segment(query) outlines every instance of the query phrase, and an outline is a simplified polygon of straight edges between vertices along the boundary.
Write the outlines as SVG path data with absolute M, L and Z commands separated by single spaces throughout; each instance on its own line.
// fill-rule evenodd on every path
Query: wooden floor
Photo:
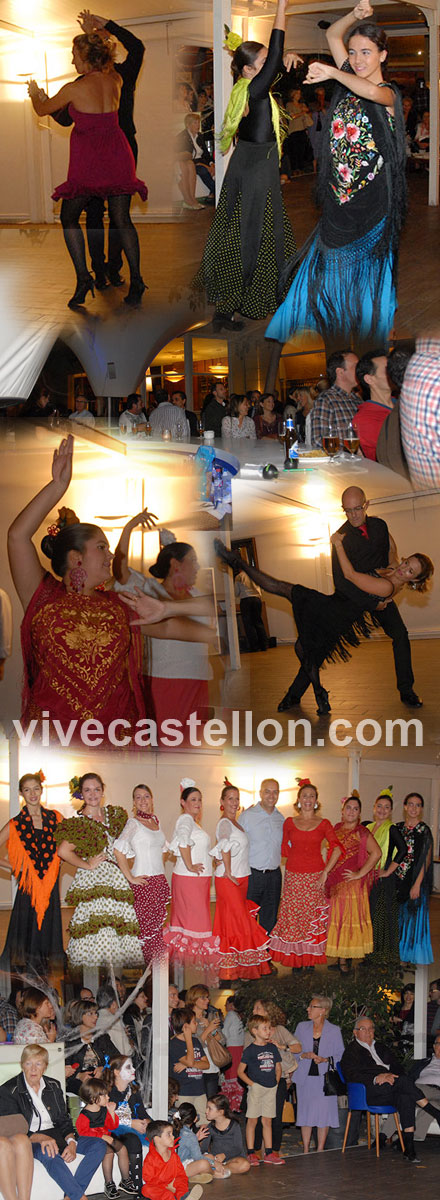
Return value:
M 340 1150 L 328 1151 L 318 1155 L 315 1151 L 307 1156 L 288 1159 L 285 1166 L 277 1168 L 261 1165 L 242 1177 L 233 1177 L 210 1185 L 209 1196 L 220 1193 L 224 1200 L 272 1200 L 272 1196 L 293 1197 L 297 1200 L 395 1200 L 405 1200 L 414 1189 L 423 1189 L 423 1200 L 434 1200 L 438 1195 L 439 1138 L 429 1137 L 419 1151 L 422 1159 L 420 1166 L 412 1166 L 391 1150 L 383 1151 L 378 1161 L 374 1151 L 356 1146 L 342 1155 Z
M 124 290 L 109 289 L 89 297 L 80 316 L 70 313 L 66 306 L 74 287 L 74 274 L 64 244 L 61 226 L 8 226 L 0 229 L 0 288 L 7 300 L 9 316 L 26 327 L 42 330 L 52 325 L 59 333 L 66 322 L 68 328 L 87 323 L 131 316 L 122 302 Z M 138 227 L 143 275 L 149 287 L 136 320 L 146 327 L 158 308 L 173 310 L 179 295 L 183 305 L 180 313 L 181 327 L 203 318 L 203 311 L 194 311 L 186 291 L 199 262 L 212 219 L 212 210 L 202 208 L 200 212 L 186 214 L 187 219 L 171 224 L 143 224 Z M 396 335 L 403 336 L 416 333 L 437 317 L 440 310 L 440 208 L 429 208 L 427 174 L 418 173 L 409 179 L 410 210 L 401 245 L 398 297 L 399 303 L 395 327 Z M 313 201 L 314 177 L 308 174 L 285 185 L 284 197 L 299 246 L 315 224 L 317 214 Z
M 218 663 L 213 699 L 217 704 L 221 694 L 226 709 L 253 709 L 254 732 L 259 721 L 269 718 L 277 719 L 284 730 L 284 736 L 277 749 L 287 746 L 288 721 L 305 717 L 310 721 L 313 745 L 323 745 L 334 753 L 347 753 L 347 749 L 331 745 L 328 736 L 330 722 L 340 718 L 352 723 L 355 749 L 355 726 L 367 718 L 378 722 L 384 731 L 387 720 L 416 718 L 423 725 L 423 746 L 416 746 L 413 729 L 409 733 L 409 748 L 402 751 L 398 729 L 394 737 L 394 746 L 387 747 L 383 738 L 373 747 L 362 747 L 362 754 L 394 759 L 403 757 L 415 762 L 440 762 L 440 728 L 438 698 L 438 683 L 440 672 L 440 640 L 412 640 L 411 648 L 416 691 L 424 701 L 422 710 L 409 709 L 401 703 L 396 687 L 391 642 L 387 639 L 373 639 L 356 649 L 348 663 L 329 664 L 322 672 L 322 684 L 328 690 L 332 710 L 330 716 L 317 718 L 314 695 L 310 687 L 301 704 L 287 713 L 277 713 L 277 706 L 296 673 L 297 662 L 293 646 L 285 646 L 263 652 L 241 655 L 242 667 L 239 672 L 226 669 L 222 685 Z M 298 748 L 304 744 L 299 732 Z M 370 730 L 365 736 L 373 736 Z

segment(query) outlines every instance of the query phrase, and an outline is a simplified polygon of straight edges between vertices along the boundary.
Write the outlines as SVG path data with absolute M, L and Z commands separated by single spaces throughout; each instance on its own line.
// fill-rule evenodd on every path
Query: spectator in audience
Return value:
M 137 1195 L 139 1190 L 130 1176 L 130 1166 L 127 1147 L 119 1138 L 113 1135 L 119 1126 L 119 1119 L 112 1104 L 110 1107 L 108 1092 L 100 1079 L 90 1079 L 82 1083 L 80 1090 L 80 1097 L 83 1102 L 83 1106 L 76 1120 L 76 1127 L 79 1135 L 91 1139 L 102 1139 L 106 1146 L 106 1151 L 102 1164 L 104 1179 L 104 1194 L 111 1200 L 115 1200 L 120 1193 L 112 1178 L 114 1156 L 117 1155 L 121 1178 L 120 1189 L 126 1194 Z
M 232 1172 L 212 1157 L 201 1152 L 200 1143 L 203 1134 L 206 1130 L 206 1125 L 197 1130 L 197 1112 L 193 1104 L 184 1103 L 180 1105 L 173 1119 L 173 1132 L 176 1140 L 175 1147 L 184 1167 L 189 1179 L 196 1177 L 202 1177 L 200 1182 L 211 1182 L 213 1178 L 228 1178 Z
M 244 1050 L 238 1069 L 238 1078 L 248 1087 L 246 1133 L 248 1160 L 251 1166 L 258 1166 L 260 1161 L 255 1152 L 255 1132 L 258 1119 L 261 1118 L 262 1132 L 265 1153 L 263 1162 L 273 1165 L 284 1165 L 285 1160 L 273 1153 L 272 1142 L 272 1121 L 276 1114 L 276 1100 L 277 1086 L 281 1078 L 281 1054 L 271 1039 L 271 1026 L 269 1020 L 262 1016 L 254 1016 L 249 1022 L 249 1030 L 253 1037 L 253 1042 Z
M 311 439 L 312 445 L 321 448 L 323 438 L 328 435 L 330 425 L 335 434 L 342 442 L 348 422 L 352 421 L 359 407 L 359 398 L 355 390 L 357 385 L 356 372 L 357 356 L 349 350 L 343 350 L 331 354 L 327 360 L 327 376 L 329 387 L 316 398 L 313 407 L 311 422 Z
M 100 1077 L 104 1068 L 109 1064 L 111 1059 L 117 1056 L 118 1051 L 108 1033 L 96 1034 L 96 1028 L 98 1013 L 97 1004 L 93 1001 L 76 1001 L 71 1010 L 73 1028 L 65 1039 L 66 1076 L 68 1091 L 77 1095 L 82 1082 L 92 1076 Z
M 87 398 L 81 394 L 75 397 L 75 407 L 74 412 L 70 413 L 69 420 L 73 425 L 83 425 L 91 428 L 95 428 L 95 416 L 89 411 Z
M 221 434 L 222 438 L 246 438 L 252 440 L 256 439 L 256 431 L 253 419 L 248 416 L 249 408 L 249 401 L 245 395 L 233 393 L 230 397 L 227 415 L 222 419 L 221 428 Z
M 204 1188 L 197 1184 L 190 1192 L 188 1177 L 174 1147 L 174 1134 L 172 1124 L 167 1121 L 158 1120 L 151 1122 L 150 1133 L 151 1138 L 149 1150 L 143 1165 L 143 1175 L 144 1185 L 142 1189 L 142 1194 L 152 1200 L 169 1200 L 170 1192 L 178 1200 L 187 1197 L 191 1200 L 199 1200 Z
M 433 1031 L 433 1024 L 437 1017 L 439 1017 L 439 1029 L 440 1027 L 440 978 L 430 982 L 429 988 L 427 1010 L 427 1024 L 428 1046 L 432 1045 Z M 1 1007 L 0 1009 L 0 1021 L 1 1019 Z M 6 1027 L 3 1019 L 2 1024 Z
M 402 441 L 412 484 L 416 489 L 433 486 L 438 488 L 440 484 L 440 331 L 437 329 L 418 338 L 416 342 L 416 349 L 406 370 L 400 400 L 400 410 Z
M 110 1032 L 111 1040 L 121 1054 L 130 1055 L 133 1049 L 133 1045 L 124 1026 L 122 1018 L 118 1017 L 119 999 L 115 989 L 107 983 L 98 988 L 96 999 L 98 1014 L 96 1025 L 97 1034 Z
M 219 1093 L 206 1103 L 206 1116 L 209 1123 L 209 1131 L 206 1143 L 211 1153 L 216 1157 L 217 1161 L 225 1163 L 232 1174 L 243 1174 L 248 1172 L 251 1165 L 245 1154 L 241 1129 L 238 1121 L 232 1117 L 228 1101 L 225 1095 Z M 202 1146 L 205 1151 L 204 1140 Z
M 26 1132 L 27 1125 L 24 1118 L 18 1118 L 13 1117 L 14 1127 L 17 1120 L 17 1128 L 15 1133 L 6 1133 L 6 1136 L 0 1136 L 0 1190 L 4 1200 L 30 1200 L 33 1174 L 33 1157 L 31 1144 Z M 19 1122 L 22 1122 L 23 1132 L 19 1131 Z M 6 1123 L 2 1121 L 3 1129 Z
M 262 608 L 261 589 L 251 580 L 247 578 L 243 571 L 235 575 L 234 586 L 234 594 L 239 603 L 240 611 L 246 638 L 246 649 L 250 652 L 261 650 L 265 652 L 270 644 L 262 618 Z
M 253 1017 L 262 1016 L 269 1021 L 271 1029 L 270 1039 L 280 1052 L 282 1073 L 277 1085 L 276 1106 L 276 1114 L 272 1121 L 272 1147 L 274 1155 L 278 1157 L 281 1147 L 283 1128 L 283 1110 L 293 1073 L 297 1068 L 297 1060 L 296 1056 L 302 1049 L 301 1044 L 285 1026 L 286 1016 L 274 1002 L 255 999 L 252 1013 Z M 258 1121 L 255 1133 L 255 1149 L 260 1150 L 262 1139 L 262 1129 Z M 246 1032 L 244 1039 L 245 1049 L 254 1039 L 250 1032 Z
M 387 364 L 387 374 L 393 401 L 393 405 L 379 431 L 376 447 L 376 460 L 397 473 L 409 479 L 409 474 L 402 443 L 400 423 L 400 395 L 405 372 L 412 354 L 412 350 L 399 347 L 395 347 L 388 355 Z
M 140 433 L 145 433 L 146 426 L 145 419 L 141 411 L 142 407 L 142 400 L 139 394 L 132 394 L 127 397 L 126 407 L 119 418 L 119 431 L 125 435 L 136 435 Z
M 170 1074 L 180 1085 L 179 1103 L 188 1102 L 194 1104 L 198 1114 L 203 1120 L 205 1119 L 206 1099 L 203 1077 L 203 1072 L 210 1070 L 210 1064 L 200 1041 L 196 1036 L 197 1019 L 192 1008 L 188 1006 L 181 1009 L 173 1010 L 171 1017 L 174 1033 L 169 1042 L 169 1052 Z
M 376 462 L 376 445 L 381 428 L 393 406 L 393 401 L 387 371 L 387 357 L 381 350 L 366 353 L 359 359 L 356 365 L 356 376 L 363 401 L 353 420 L 353 424 L 359 434 L 361 452 L 369 459 Z
M 402 104 L 406 133 L 409 141 L 413 141 L 415 136 L 417 125 L 417 111 L 415 107 L 411 96 L 403 96 L 402 100 Z
M 206 87 L 198 90 L 198 109 L 201 119 L 201 132 L 205 138 L 214 139 L 214 109 L 212 100 Z
M 240 1013 L 236 1005 L 235 995 L 229 995 L 225 1002 L 226 1015 L 223 1024 L 223 1034 L 227 1048 L 232 1057 L 232 1063 L 224 1072 L 223 1092 L 231 1108 L 236 1111 L 240 1111 L 243 1089 L 238 1081 L 237 1070 L 244 1044 L 244 1028 Z M 209 1120 L 213 1119 L 208 1116 Z
M 226 413 L 226 407 L 227 389 L 224 383 L 218 380 L 213 384 L 211 397 L 204 407 L 204 427 L 205 431 L 213 431 L 215 438 L 221 438 L 222 434 L 222 423 Z
M 179 436 L 186 441 L 190 434 L 189 424 L 185 414 L 181 412 L 180 408 L 175 405 L 165 389 L 158 389 L 156 393 L 157 406 L 150 416 L 150 421 L 153 437 L 161 436 L 166 428 L 170 431 L 172 438 L 176 439 Z
M 52 400 L 50 390 L 44 383 L 40 382 L 34 388 L 21 415 L 27 418 L 42 420 L 51 420 L 57 411 L 55 404 Z
M 278 436 L 278 417 L 275 411 L 275 401 L 273 393 L 264 393 L 256 406 L 254 417 L 254 421 L 257 439 L 276 439 Z
M 337 1096 L 324 1096 L 324 1075 L 328 1068 L 330 1056 L 336 1063 L 344 1052 L 344 1045 L 340 1028 L 327 1020 L 332 1006 L 332 1000 L 325 996 L 314 994 L 307 1009 L 308 1021 L 299 1023 L 296 1028 L 294 1037 L 302 1047 L 301 1053 L 297 1054 L 298 1066 L 295 1076 L 295 1085 L 297 1093 L 298 1106 L 296 1122 L 301 1128 L 304 1154 L 308 1154 L 313 1126 L 317 1126 L 318 1142 L 317 1148 L 319 1152 L 324 1150 L 329 1127 L 339 1128 Z
M 353 1039 L 343 1053 L 341 1061 L 341 1069 L 347 1082 L 359 1082 L 365 1085 L 367 1103 L 373 1105 L 391 1105 L 396 1108 L 400 1118 L 405 1146 L 404 1156 L 412 1163 L 419 1163 L 414 1147 L 415 1107 L 417 1103 L 436 1119 L 437 1112 L 414 1084 L 413 1079 L 406 1075 L 400 1062 L 385 1043 L 375 1040 L 375 1024 L 367 1014 L 356 1019 Z
M 182 411 L 188 422 L 190 435 L 192 437 L 197 437 L 198 433 L 198 420 L 195 412 L 186 408 L 187 400 L 186 393 L 183 391 L 176 391 L 171 395 L 171 400 L 174 405 Z
M 48 1066 L 48 1054 L 43 1045 L 31 1044 L 24 1049 L 20 1061 L 22 1071 L 0 1087 L 0 1116 L 21 1113 L 27 1121 L 34 1159 L 40 1162 L 68 1200 L 83 1200 L 90 1181 L 104 1158 L 107 1147 L 103 1139 L 77 1137 L 64 1098 L 62 1088 L 58 1081 L 45 1074 Z M 74 1176 L 69 1169 L 69 1164 L 75 1161 L 78 1152 L 83 1157 Z
M 17 1009 L 4 998 L 0 996 L 0 1024 L 10 1041 L 14 1041 L 15 1030 L 19 1019 Z
M 219 1011 L 209 1004 L 209 990 L 205 984 L 195 984 L 188 989 L 186 999 L 187 1006 L 193 1010 L 197 1022 L 196 1033 L 209 1060 L 209 1068 L 204 1071 L 203 1079 L 205 1091 L 208 1098 L 218 1093 L 219 1088 L 219 1067 L 215 1065 L 209 1052 L 208 1039 L 217 1038 L 223 1045 L 224 1041 L 221 1031 L 221 1021 Z
M 45 1043 L 56 1040 L 55 1012 L 52 1003 L 47 994 L 38 988 L 29 987 L 24 989 L 21 1000 L 19 1010 L 20 1019 L 16 1026 L 14 1036 L 14 1044 L 21 1045 L 38 1042 Z M 51 1024 L 45 1029 L 42 1021 L 47 1021 Z
M 180 163 L 185 162 L 188 158 L 193 162 L 196 174 L 202 181 L 207 188 L 213 204 L 215 195 L 215 169 L 213 157 L 209 150 L 204 136 L 201 132 L 201 118 L 200 113 L 186 113 L 184 120 L 184 129 L 178 135 L 176 139 L 176 146 L 177 158 Z

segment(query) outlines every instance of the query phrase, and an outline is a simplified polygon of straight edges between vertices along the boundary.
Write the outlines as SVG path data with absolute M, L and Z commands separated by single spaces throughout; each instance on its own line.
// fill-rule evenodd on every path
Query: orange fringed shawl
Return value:
M 9 860 L 14 874 L 17 878 L 19 887 L 28 894 L 36 914 L 38 929 L 41 929 L 44 917 L 49 904 L 51 893 L 56 883 L 60 868 L 60 860 L 56 850 L 54 831 L 56 824 L 63 819 L 61 814 L 54 810 L 42 811 L 43 829 L 43 837 L 40 843 L 36 837 L 32 819 L 25 808 L 17 818 L 12 819 L 9 824 L 9 836 L 7 846 Z

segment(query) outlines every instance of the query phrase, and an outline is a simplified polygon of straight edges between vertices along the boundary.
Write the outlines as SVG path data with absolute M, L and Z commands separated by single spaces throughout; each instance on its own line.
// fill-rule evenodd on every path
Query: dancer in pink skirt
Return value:
M 164 939 L 169 948 L 171 956 L 183 962 L 191 962 L 201 968 L 216 967 L 220 957 L 218 936 L 213 938 L 210 911 L 210 891 L 212 864 L 209 852 L 211 847 L 209 835 L 201 828 L 202 796 L 200 791 L 192 780 L 182 780 L 180 801 L 182 812 L 177 821 L 169 847 L 177 860 L 173 871 L 171 894 L 171 914 L 170 925 L 164 932 Z

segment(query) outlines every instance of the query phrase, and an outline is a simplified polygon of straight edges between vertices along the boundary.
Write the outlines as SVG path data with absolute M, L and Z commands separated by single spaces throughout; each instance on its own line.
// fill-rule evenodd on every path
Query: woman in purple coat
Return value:
M 331 999 L 320 995 L 313 995 L 307 1010 L 309 1020 L 298 1024 L 294 1036 L 302 1045 L 302 1051 L 297 1056 L 298 1066 L 294 1078 L 297 1094 L 297 1125 L 301 1127 L 304 1153 L 309 1153 L 310 1140 L 313 1127 L 317 1126 L 318 1142 L 317 1151 L 324 1150 L 329 1127 L 339 1128 L 339 1121 L 337 1097 L 324 1097 L 324 1075 L 328 1067 L 328 1061 L 331 1056 L 335 1063 L 340 1060 L 344 1049 L 344 1045 L 340 1028 L 327 1020 L 332 1004 Z

